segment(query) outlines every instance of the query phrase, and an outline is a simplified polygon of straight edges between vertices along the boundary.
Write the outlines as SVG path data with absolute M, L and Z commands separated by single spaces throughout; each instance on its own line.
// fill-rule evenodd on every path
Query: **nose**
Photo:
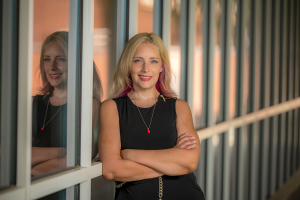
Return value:
M 55 60 L 51 62 L 50 65 L 50 69 L 51 71 L 55 71 L 57 68 L 57 64 Z
M 143 67 L 142 71 L 143 69 L 143 72 L 149 72 L 149 64 L 146 62 L 144 62 Z

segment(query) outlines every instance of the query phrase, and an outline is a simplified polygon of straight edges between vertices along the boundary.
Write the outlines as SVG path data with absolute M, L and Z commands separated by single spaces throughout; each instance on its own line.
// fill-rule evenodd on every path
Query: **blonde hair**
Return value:
M 173 90 L 170 85 L 171 83 L 171 70 L 169 56 L 165 46 L 162 40 L 157 34 L 153 33 L 139 33 L 130 39 L 127 43 L 118 62 L 116 70 L 114 73 L 112 82 L 110 86 L 110 98 L 114 98 L 118 97 L 123 96 L 133 89 L 132 82 L 130 75 L 130 70 L 134 54 L 135 54 L 136 50 L 140 44 L 145 43 L 150 43 L 156 45 L 158 48 L 162 62 L 163 71 L 160 73 L 158 81 L 156 84 L 156 89 L 161 93 L 168 97 L 172 97 L 176 96 Z
M 44 64 L 44 60 L 45 50 L 46 46 L 51 42 L 55 42 L 59 43 L 63 50 L 66 56 L 68 55 L 68 32 L 62 31 L 57 31 L 48 36 L 45 40 L 42 45 L 41 52 L 39 67 L 40 71 L 40 76 L 42 80 L 43 85 L 40 91 L 43 95 L 48 94 L 46 93 L 51 92 L 55 89 L 51 86 L 47 79 L 43 64 Z M 98 71 L 97 71 L 95 63 L 93 61 L 93 97 L 94 99 L 98 99 L 100 101 L 102 94 L 102 87 Z

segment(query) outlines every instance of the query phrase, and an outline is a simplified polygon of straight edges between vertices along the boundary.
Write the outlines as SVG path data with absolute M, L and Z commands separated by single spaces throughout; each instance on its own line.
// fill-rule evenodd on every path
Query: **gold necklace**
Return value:
M 50 96 L 47 104 L 47 106 L 46 111 L 44 119 L 43 128 L 42 126 L 41 130 L 44 131 L 46 125 L 48 125 L 57 114 L 61 109 L 63 105 L 62 104 L 58 110 L 46 124 L 45 123 L 46 118 L 48 109 L 50 98 Z M 53 94 L 53 92 L 51 96 L 52 98 Z M 48 92 L 47 96 L 49 94 Z
M 145 121 L 139 109 L 139 108 L 134 100 L 132 99 L 134 102 L 134 103 L 136 106 L 143 121 L 147 129 L 147 133 L 150 133 L 150 127 L 152 122 L 153 116 L 155 109 L 157 101 L 155 102 L 154 107 L 151 118 L 150 123 L 148 128 L 147 123 L 146 125 Z

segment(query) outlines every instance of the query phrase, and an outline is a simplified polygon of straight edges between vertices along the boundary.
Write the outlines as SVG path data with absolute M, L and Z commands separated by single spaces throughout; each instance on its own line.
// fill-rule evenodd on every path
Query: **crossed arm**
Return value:
M 102 105 L 100 109 L 100 127 L 98 140 L 99 152 L 99 156 L 103 163 L 103 176 L 107 179 L 112 179 L 118 181 L 133 181 L 157 177 L 165 174 L 171 176 L 187 174 L 195 170 L 197 166 L 200 155 L 200 143 L 194 128 L 190 110 L 186 102 L 182 100 L 176 100 L 176 106 L 177 120 L 176 124 L 177 132 L 180 136 L 175 147 L 170 149 L 160 150 L 135 150 L 127 149 L 120 152 L 120 141 L 119 120 L 117 108 L 115 102 L 112 100 L 107 100 Z M 182 135 L 188 132 L 188 134 Z
M 32 147 L 31 171 L 31 175 L 35 175 L 34 176 L 43 174 L 49 172 L 64 168 L 65 168 L 67 163 L 66 160 L 67 160 L 66 153 L 66 148 L 58 147 Z M 97 99 L 93 99 L 93 108 L 92 119 L 93 119 L 92 123 L 92 127 L 96 126 L 97 122 L 98 119 L 99 121 L 99 112 L 100 103 Z M 92 143 L 93 145 L 93 134 L 92 135 Z

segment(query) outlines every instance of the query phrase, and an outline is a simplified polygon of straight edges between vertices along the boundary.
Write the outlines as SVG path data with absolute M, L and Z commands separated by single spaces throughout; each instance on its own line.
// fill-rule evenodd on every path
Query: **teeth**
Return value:
M 146 78 L 151 78 L 148 76 L 141 76 L 139 77 Z
M 61 75 L 59 74 L 55 75 L 49 75 L 51 76 L 55 76 L 56 77 Z

